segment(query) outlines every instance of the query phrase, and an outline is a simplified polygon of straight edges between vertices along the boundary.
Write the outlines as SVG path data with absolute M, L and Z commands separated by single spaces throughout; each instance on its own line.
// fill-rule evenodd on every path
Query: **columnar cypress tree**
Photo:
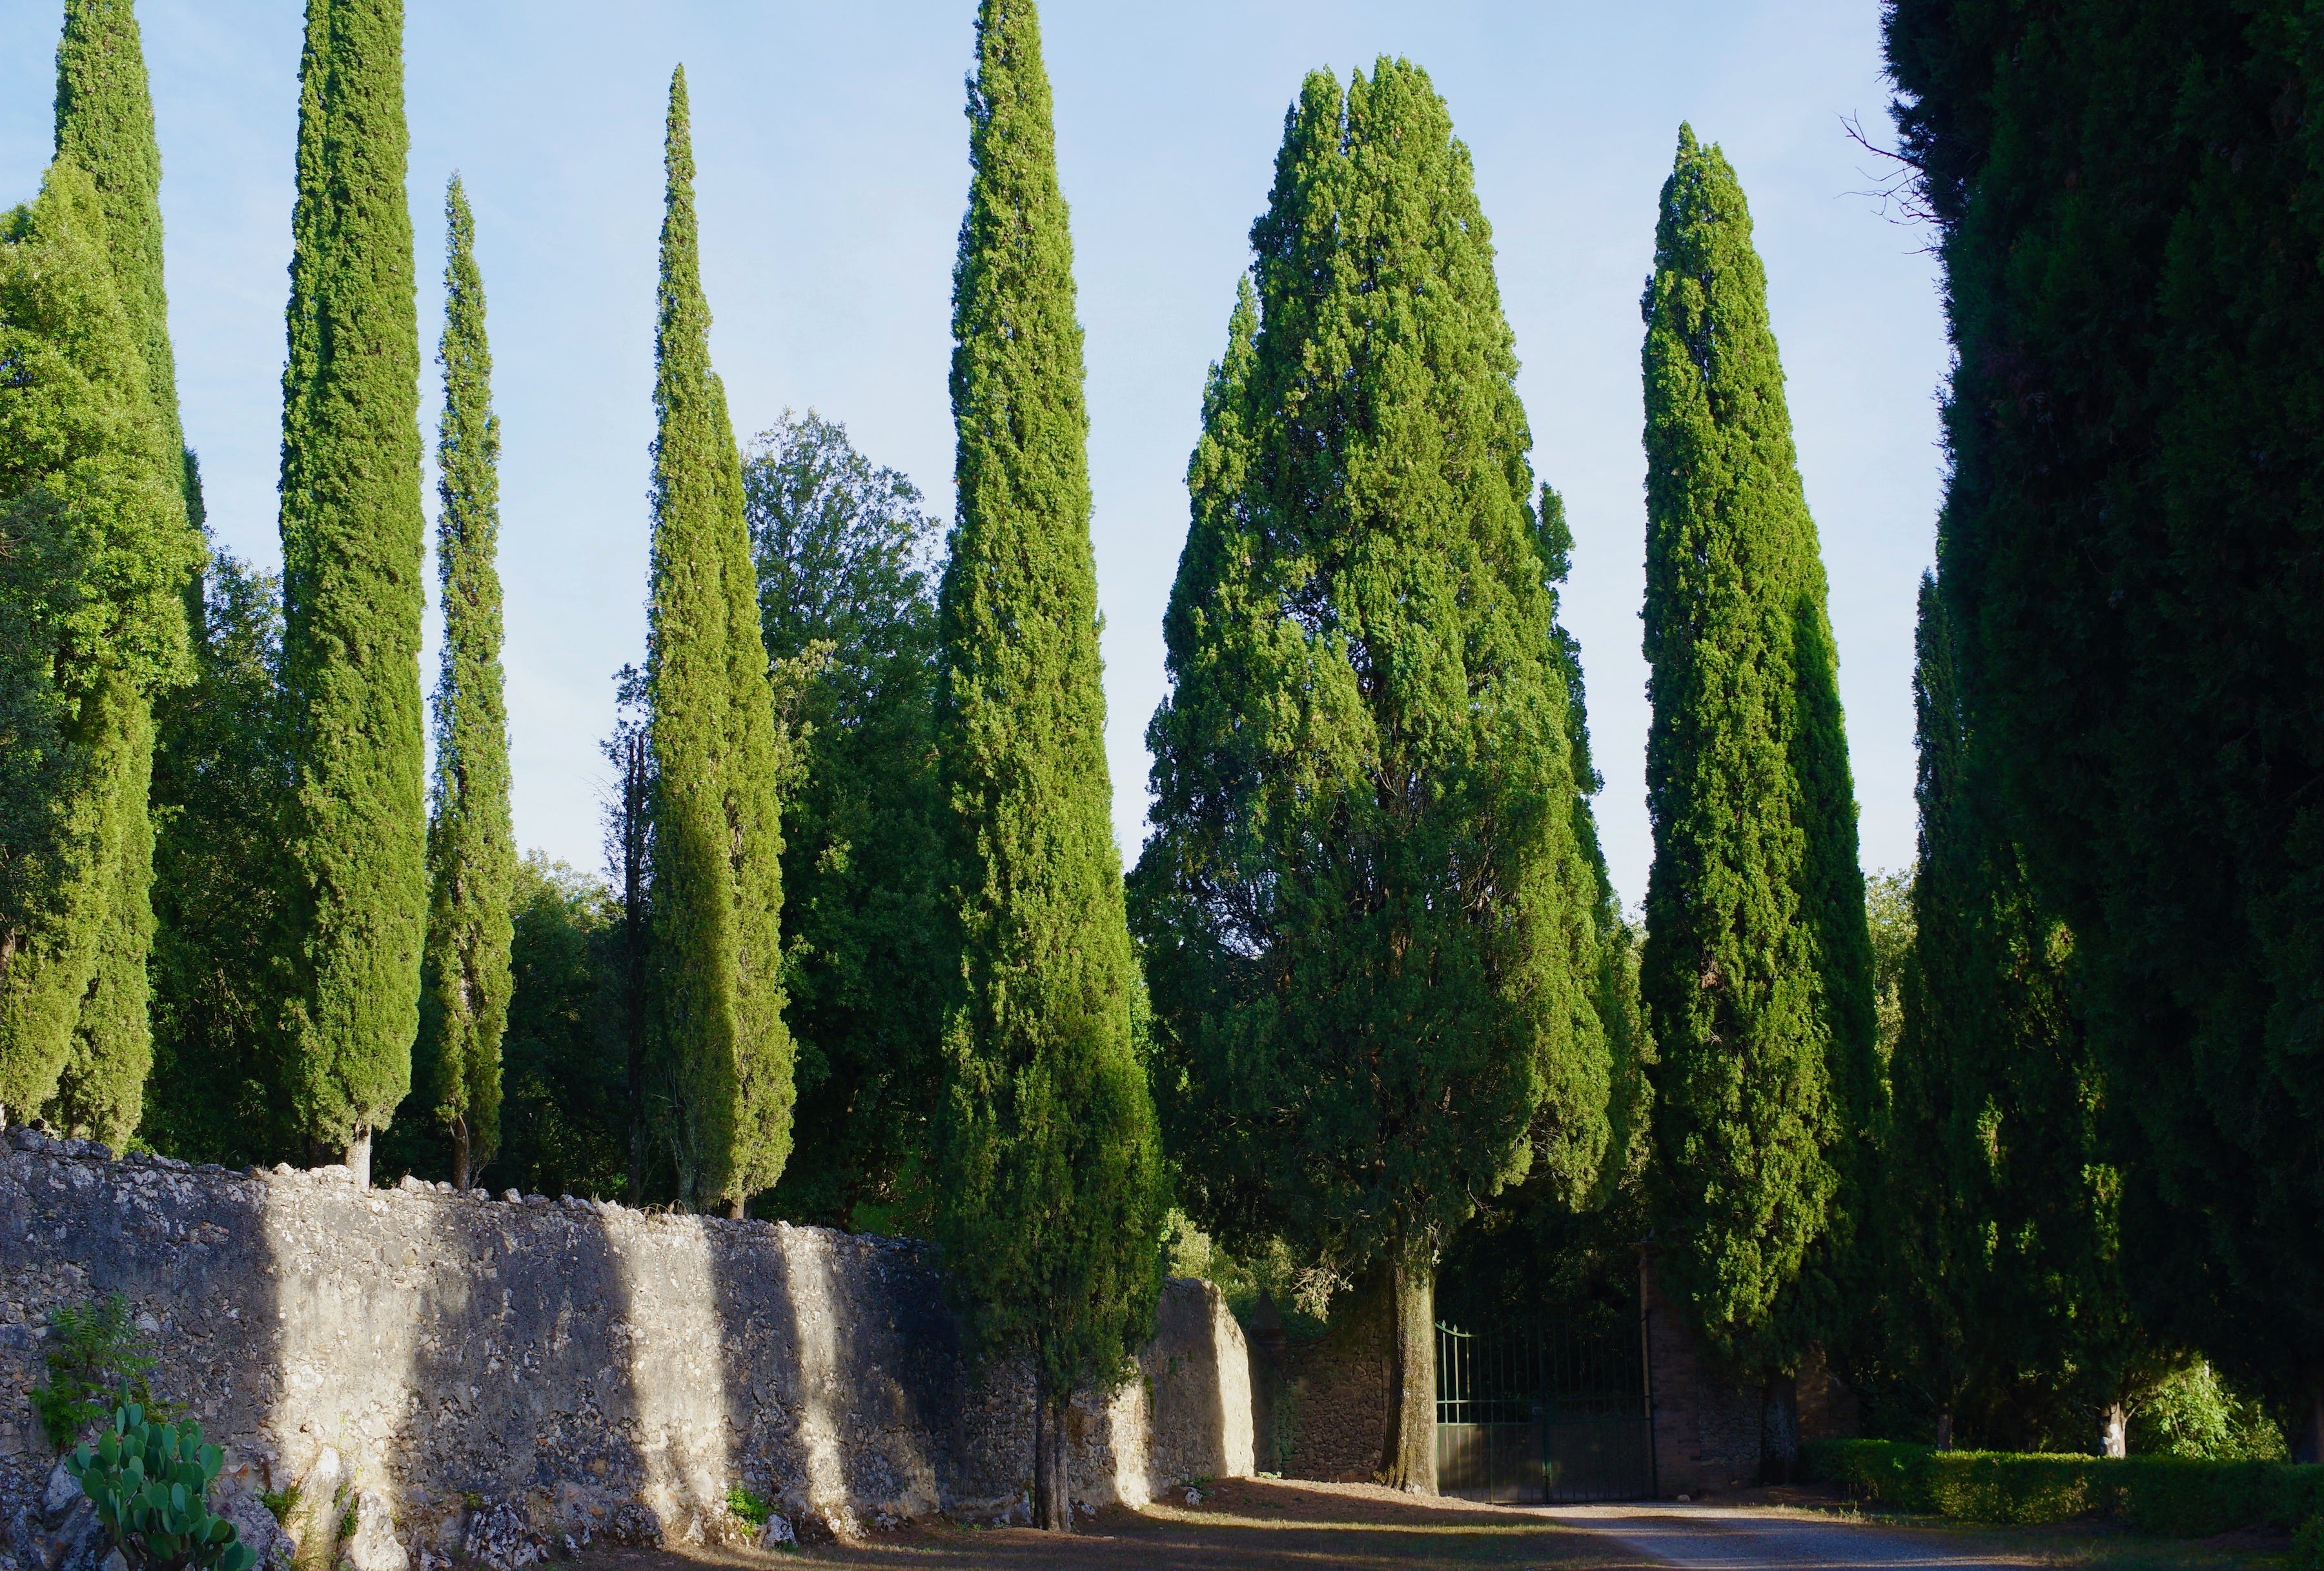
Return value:
M 1600 889 L 1578 836 L 1576 754 L 1526 454 L 1530 444 L 1469 158 L 1425 72 L 1382 59 L 1370 80 L 1311 74 L 1288 117 L 1268 209 L 1253 228 L 1259 311 L 1240 300 L 1189 475 L 1194 514 L 1165 629 L 1174 691 L 1151 724 L 1157 829 L 1136 875 L 1138 911 L 1173 1089 L 1173 1135 L 1204 1220 L 1232 1236 L 1279 1231 L 1344 1269 L 1370 1271 L 1394 1301 L 1389 1421 L 1381 1438 L 1381 1476 L 1425 1488 L 1434 1481 L 1433 1283 L 1440 1248 L 1477 1203 L 1538 1164 L 1566 1207 L 1588 1195 L 1607 1146 L 1608 1051 L 1595 1005 Z
M 2078 1011 L 2073 936 L 2037 900 L 1988 773 L 1994 765 L 1963 702 L 1957 636 L 1935 575 L 1922 584 L 1915 687 L 1919 742 L 1920 860 L 1912 896 L 1917 941 L 1904 993 L 1904 1027 L 1893 1063 L 1894 1116 L 1880 1167 L 1886 1209 L 1879 1244 L 1893 1309 L 1882 1317 L 1901 1372 L 1918 1378 L 1941 1427 L 1981 1446 L 2027 1448 L 2119 1445 L 2122 1410 L 2153 1349 L 2129 1313 L 2116 1244 L 2122 1178 L 2102 1135 L 2111 1097 Z
M 1668 1281 L 1714 1350 L 1745 1372 L 1773 1380 L 1790 1367 L 1830 1307 L 1846 1233 L 1840 1185 L 1855 1153 L 1875 1047 L 1869 947 L 1823 571 L 1796 465 L 1781 372 L 1745 198 L 1725 158 L 1682 127 L 1674 170 L 1663 189 L 1654 273 L 1644 297 L 1648 533 L 1644 634 L 1653 709 L 1646 776 L 1655 839 L 1641 984 L 1658 1055 L 1656 1125 L 1665 1173 L 1657 1233 Z
M 2324 813 L 2316 783 L 2324 773 L 2324 580 L 2314 477 L 2324 469 L 2323 385 L 2310 326 L 2324 311 L 2324 156 L 2312 128 L 2324 76 L 2310 13 L 2294 0 L 2188 8 L 2150 0 L 2027 8 L 1898 0 L 1886 25 L 1900 129 L 1941 237 L 1955 368 L 1946 413 L 1952 466 L 1940 530 L 1941 585 L 1957 627 L 1964 695 L 2041 902 L 2072 926 L 2089 1025 L 2128 1116 L 2124 1236 L 2129 1282 L 2153 1323 L 2291 1402 L 2305 1419 L 2302 1459 L 2324 1458 Z
M 285 580 L 285 674 L 294 707 L 300 777 L 292 805 L 297 985 L 286 1008 L 296 1112 L 311 1142 L 368 1178 L 371 1132 L 385 1125 L 409 1089 L 427 905 L 423 746 L 418 657 L 423 592 L 417 345 L 410 226 L 406 205 L 401 0 L 309 0 L 301 95 L 281 491 Z
M 161 168 L 137 23 L 130 0 L 69 0 L 57 57 L 56 152 L 88 171 L 96 188 L 119 299 L 144 361 L 149 398 L 161 429 L 160 464 L 165 479 L 191 502 L 192 471 L 183 446 L 168 326 L 159 192 Z M 153 833 L 147 806 L 154 738 L 149 695 L 121 706 L 124 769 L 115 783 L 121 798 L 109 814 L 120 823 L 122 841 L 111 865 L 96 979 L 83 1001 L 72 1050 L 51 1112 L 61 1125 L 119 1144 L 137 1129 L 152 1054 L 146 960 L 154 928 L 151 895 Z M 190 546 L 182 559 L 195 565 Z
M 1085 446 L 1087 422 L 1066 207 L 1056 184 L 1048 86 L 1031 0 L 982 0 L 977 21 L 978 67 L 969 92 L 973 183 L 955 267 L 952 398 L 955 421 L 958 516 L 939 599 L 944 674 L 939 703 L 939 759 L 952 806 L 952 885 L 961 929 L 961 992 L 945 1027 L 946 1083 L 936 1133 L 940 1230 L 951 1283 L 982 1352 L 1032 1361 L 1036 1387 L 1035 1515 L 1042 1528 L 1071 1530 L 1063 1421 L 1074 1391 L 1114 1386 L 1150 1325 L 1159 1287 L 1160 1187 L 1153 1107 L 1130 1027 L 1135 977 L 1111 826 Z
M 783 1019 L 779 743 L 735 443 L 722 384 L 708 362 L 709 311 L 701 290 L 686 86 L 682 68 L 672 76 L 666 149 L 667 189 L 657 329 L 649 692 L 655 776 L 652 914 L 657 962 L 655 1022 L 668 1119 L 684 1204 L 741 1215 L 749 1197 L 772 1186 L 789 1155 L 793 1102 L 793 1045 Z
M 447 306 L 439 357 L 444 372 L 445 402 L 439 423 L 438 557 L 444 617 L 442 668 L 435 698 L 436 754 L 429 853 L 431 890 L 422 1016 L 430 1061 L 432 1114 L 452 1135 L 454 1185 L 465 1189 L 497 1147 L 501 1084 L 500 1051 L 510 1000 L 511 893 L 517 866 L 509 803 L 509 767 L 501 664 L 502 597 L 496 566 L 498 421 L 492 409 L 484 290 L 474 256 L 474 219 L 456 174 L 447 192 Z
M 52 164 L 39 200 L 0 225 L 0 354 L 13 369 L 0 393 L 0 1107 L 20 1117 L 51 1101 L 84 1024 L 110 1042 L 143 1047 L 142 972 L 143 886 L 135 865 L 151 846 L 142 809 L 150 767 L 150 694 L 184 673 L 185 631 L 180 590 L 191 565 L 190 540 L 164 426 L 154 409 L 137 321 L 121 306 L 110 258 L 110 233 L 95 182 L 69 158 Z M 115 1139 L 134 1127 L 135 1089 L 91 1072 L 84 1126 Z M 106 1008 L 84 1023 L 81 1007 L 96 984 Z M 114 1070 L 139 1069 L 125 1054 L 106 1061 Z M 139 898 L 115 904 L 124 885 Z

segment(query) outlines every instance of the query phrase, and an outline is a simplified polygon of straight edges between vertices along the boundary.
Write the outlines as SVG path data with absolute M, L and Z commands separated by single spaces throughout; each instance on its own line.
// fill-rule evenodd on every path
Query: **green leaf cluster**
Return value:
M 489 1162 L 500 1141 L 502 1047 L 511 998 L 511 900 L 517 858 L 511 816 L 507 728 L 501 663 L 502 594 L 497 569 L 499 427 L 490 398 L 491 363 L 483 287 L 475 258 L 473 213 L 456 174 L 447 190 L 446 317 L 439 353 L 446 389 L 438 446 L 438 561 L 444 620 L 441 672 L 433 703 L 436 740 L 428 857 L 431 890 L 423 969 L 421 1041 L 430 1114 L 453 1136 L 455 1183 L 464 1186 Z
M 87 1304 L 58 1306 L 49 1316 L 50 1337 L 42 1355 L 47 1379 L 27 1392 L 50 1444 L 60 1452 L 72 1446 L 81 1434 L 124 1402 L 154 1409 L 147 1377 L 157 1363 L 149 1345 L 134 1322 L 126 1296 L 117 1291 Z
M 1682 127 L 1674 170 L 1663 189 L 1654 270 L 1644 296 L 1647 542 L 1645 648 L 1650 669 L 1646 788 L 1655 839 L 1640 984 L 1656 1052 L 1657 1245 L 1669 1285 L 1716 1354 L 1746 1371 L 1779 1373 L 1837 1316 L 1852 1228 L 1851 1197 L 1877 1085 L 1875 1006 L 1856 817 L 1819 546 L 1800 482 L 1779 361 L 1744 195 L 1726 158 Z
M 285 1008 L 294 1110 L 306 1137 L 329 1149 L 367 1153 L 370 1132 L 385 1125 L 409 1089 L 428 899 L 423 734 L 418 660 L 423 594 L 417 335 L 410 222 L 406 203 L 401 0 L 309 0 L 302 62 L 281 473 L 281 525 L 284 567 L 284 674 L 292 702 L 298 775 L 290 811 L 293 987 Z
M 653 1015 L 662 1128 L 676 1159 L 680 1201 L 689 1208 L 740 1208 L 779 1179 L 792 1148 L 794 1047 L 784 1016 L 779 782 L 788 758 L 759 620 L 758 579 L 743 511 L 743 482 L 723 387 L 708 360 L 709 310 L 701 290 L 687 102 L 682 69 L 673 76 L 669 103 L 657 334 L 648 683 L 653 763 Z
M 1154 1110 L 1130 1030 L 1137 973 L 1123 913 L 1119 853 L 1112 838 L 1086 450 L 1087 419 L 1066 206 L 1057 187 L 1050 94 L 1029 0 L 982 0 L 968 106 L 972 182 L 954 273 L 951 394 L 955 426 L 957 519 L 939 594 L 942 673 L 936 723 L 948 842 L 946 896 L 958 932 L 958 979 L 945 1024 L 945 1081 L 936 1120 L 936 1226 L 951 1282 L 979 1350 L 1034 1362 L 1045 1434 L 1056 1435 L 1071 1392 L 1117 1383 L 1131 1351 L 1148 1336 L 1158 1292 L 1163 1201 Z M 1041 1453 L 1037 1476 L 1062 1453 Z
M 769 656 L 779 666 L 825 652 L 823 669 L 806 684 L 797 709 L 798 775 L 784 801 L 783 883 L 788 1020 L 798 1045 L 797 1143 L 771 1204 L 785 1217 L 853 1228 L 925 1227 L 930 1201 L 924 1155 L 942 1069 L 937 1047 L 954 957 L 946 944 L 935 736 L 937 634 L 933 562 L 940 528 L 908 479 L 857 454 L 842 426 L 812 412 L 786 415 L 754 442 L 742 467 L 746 511 L 757 566 L 760 621 Z
M 134 1401 L 115 1410 L 111 1427 L 93 1443 L 83 1443 L 63 1464 L 95 1506 L 97 1517 L 132 1564 L 153 1571 L 252 1571 L 257 1557 L 240 1541 L 234 1523 L 209 1511 L 206 1495 L 224 1460 L 221 1447 L 205 1441 L 198 1423 L 153 1423 Z

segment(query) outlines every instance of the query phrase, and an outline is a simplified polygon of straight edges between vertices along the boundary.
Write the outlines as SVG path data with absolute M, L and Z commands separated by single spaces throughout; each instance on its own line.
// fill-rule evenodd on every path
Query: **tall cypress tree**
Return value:
M 119 301 L 144 361 L 149 400 L 161 427 L 159 464 L 165 481 L 192 502 L 192 471 L 183 446 L 168 326 L 159 194 L 161 166 L 138 27 L 130 0 L 69 0 L 57 59 L 55 151 L 89 174 L 97 192 Z M 124 768 L 114 784 L 120 798 L 107 814 L 120 825 L 119 850 L 110 859 L 96 978 L 82 1003 L 73 1046 L 50 1112 L 60 1125 L 117 1144 L 137 1130 L 152 1054 L 146 964 L 154 928 L 152 898 L 153 831 L 147 805 L 154 746 L 150 693 L 120 706 Z M 189 543 L 180 558 L 197 567 Z
M 1130 1027 L 1135 977 L 1111 827 L 1086 453 L 1087 423 L 1067 214 L 1056 176 L 1050 94 L 1031 0 L 981 0 L 969 108 L 972 187 L 954 271 L 953 392 L 958 514 L 939 597 L 944 672 L 939 704 L 939 759 L 952 806 L 952 880 L 960 926 L 962 990 L 945 1027 L 946 1083 L 937 1121 L 938 1224 L 953 1289 L 984 1353 L 1031 1361 L 1036 1383 L 1035 1514 L 1040 1527 L 1071 1530 L 1064 1449 L 1065 1408 L 1074 1390 L 1113 1387 L 1150 1326 L 1159 1286 L 1160 1186 L 1153 1107 Z
M 131 1052 L 108 1055 L 102 1067 L 142 1079 L 143 1012 L 143 941 L 151 930 L 137 865 L 151 848 L 143 806 L 150 771 L 151 694 L 184 674 L 185 630 L 180 590 L 193 561 L 180 488 L 168 472 L 169 437 L 155 409 L 137 321 L 122 306 L 110 256 L 110 231 L 95 182 L 69 157 L 52 163 L 39 200 L 0 223 L 0 354 L 13 369 L 0 390 L 0 1107 L 19 1118 L 50 1103 L 75 1052 L 88 1063 L 89 1034 Z M 117 1139 L 134 1129 L 137 1091 L 94 1070 L 81 1078 L 90 1095 L 69 1110 L 83 1129 Z M 93 986 L 106 1003 L 102 1013 L 83 1015 Z M 125 886 L 136 901 L 114 899 Z
M 371 1138 L 409 1091 L 428 899 L 422 713 L 418 663 L 423 593 L 417 336 L 410 216 L 406 205 L 401 0 L 309 0 L 301 90 L 281 490 L 285 580 L 285 675 L 294 704 L 299 779 L 292 804 L 296 986 L 285 1011 L 297 1116 L 320 1153 L 339 1154 L 368 1182 Z
M 421 1011 L 434 1116 L 452 1135 L 454 1184 L 464 1189 L 497 1148 L 501 1084 L 500 1052 L 510 998 L 511 893 L 517 866 L 509 803 L 509 764 L 501 663 L 502 598 L 496 565 L 498 420 L 492 409 L 484 298 L 474 254 L 474 217 L 456 173 L 447 188 L 447 305 L 439 356 L 446 397 L 439 422 L 438 560 L 444 620 L 442 668 L 435 697 L 436 753 L 429 852 L 431 895 Z
M 790 1153 L 794 1048 L 783 1018 L 779 801 L 780 746 L 758 613 L 756 573 L 744 517 L 742 468 L 721 382 L 709 365 L 709 310 L 701 290 L 687 90 L 682 67 L 672 77 L 666 146 L 667 188 L 657 328 L 649 688 L 654 802 L 652 917 L 657 960 L 655 1020 L 667 1135 L 676 1156 L 682 1203 L 741 1215 L 747 1199 L 774 1184 Z
M 2324 1459 L 2324 575 L 2314 478 L 2324 467 L 2323 387 L 2309 326 L 2324 311 L 2324 154 L 2312 128 L 2324 78 L 2310 14 L 2295 0 L 2189 8 L 2151 0 L 2023 8 L 1898 0 L 1886 20 L 1899 127 L 1940 234 L 1954 365 L 1945 418 L 1951 466 L 1939 535 L 1940 584 L 1957 629 L 1963 695 L 2040 901 L 2071 926 L 2087 1022 L 2124 1112 L 2126 1279 L 2151 1322 L 2298 1408 L 2302 1460 Z
M 1674 170 L 1663 189 L 1654 271 L 1644 298 L 1648 525 L 1645 637 L 1653 710 L 1646 775 L 1655 840 L 1641 984 L 1658 1055 L 1656 1125 L 1664 1173 L 1657 1232 L 1667 1278 L 1711 1346 L 1743 1372 L 1770 1381 L 1776 1455 L 1789 1453 L 1782 1376 L 1832 1313 L 1848 1235 L 1840 1184 L 1855 1160 L 1873 1067 L 1875 1019 L 1856 821 L 1818 542 L 1800 482 L 1761 267 L 1743 194 L 1725 158 L 1682 127 Z
M 1204 1220 L 1233 1236 L 1278 1231 L 1345 1270 L 1370 1272 L 1395 1303 L 1381 1477 L 1428 1489 L 1434 1482 L 1433 1289 L 1440 1250 L 1478 1201 L 1537 1166 L 1565 1206 L 1587 1197 L 1607 1147 L 1608 1052 L 1595 1005 L 1600 887 L 1582 842 L 1568 699 L 1507 326 L 1467 152 L 1425 72 L 1385 58 L 1345 89 L 1328 73 L 1311 74 L 1289 115 L 1268 208 L 1254 227 L 1258 316 L 1244 297 L 1205 401 L 1204 435 L 1189 471 L 1194 516 L 1165 629 L 1174 692 L 1151 725 L 1157 829 L 1137 872 L 1138 911 L 1174 1089 L 1173 1135 Z

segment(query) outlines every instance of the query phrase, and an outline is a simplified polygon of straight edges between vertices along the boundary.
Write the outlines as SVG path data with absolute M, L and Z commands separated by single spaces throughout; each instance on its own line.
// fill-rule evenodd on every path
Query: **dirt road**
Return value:
M 1997 1571 L 2043 1563 L 2033 1558 L 1999 1558 L 1987 1550 L 1931 1534 L 1898 1531 L 1858 1522 L 1751 1507 L 1709 1504 L 1641 1503 L 1637 1504 L 1540 1508 L 1538 1515 L 1601 1536 L 1632 1552 L 1687 1571 L 1840 1571 L 1843 1568 L 1941 1568 L 1945 1571 Z

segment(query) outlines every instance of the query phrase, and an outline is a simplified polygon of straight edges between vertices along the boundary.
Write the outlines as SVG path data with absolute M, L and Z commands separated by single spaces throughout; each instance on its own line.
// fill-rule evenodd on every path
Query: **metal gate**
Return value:
M 1437 1328 L 1436 1481 L 1443 1493 L 1500 1502 L 1571 1502 L 1649 1498 L 1656 1493 L 1649 1373 L 1640 1331 L 1618 1325 L 1600 1327 L 1506 1326 L 1471 1332 L 1441 1323 Z

